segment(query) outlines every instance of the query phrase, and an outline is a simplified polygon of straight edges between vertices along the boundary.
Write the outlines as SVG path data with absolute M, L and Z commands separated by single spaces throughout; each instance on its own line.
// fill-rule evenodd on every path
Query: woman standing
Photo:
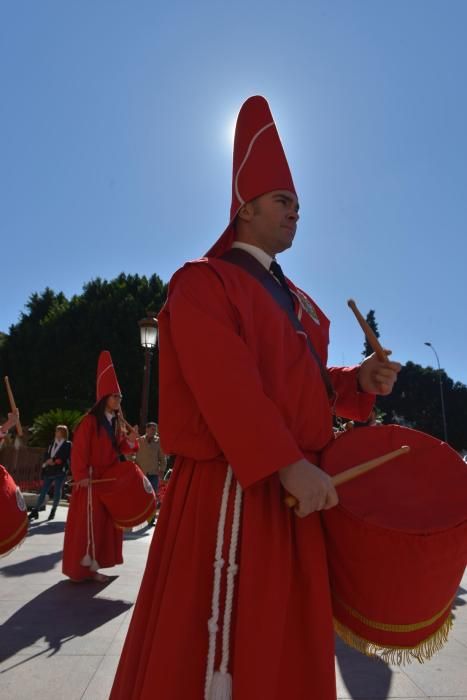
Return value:
M 44 462 L 42 465 L 42 472 L 43 484 L 35 506 L 31 511 L 28 517 L 31 520 L 39 518 L 39 511 L 43 504 L 47 495 L 52 485 L 54 489 L 53 505 L 48 520 L 53 520 L 61 498 L 63 486 L 69 467 L 72 443 L 68 439 L 68 427 L 65 425 L 56 425 L 54 441 L 49 446 L 44 455 Z
M 97 495 L 98 489 L 91 484 L 107 477 L 121 461 L 125 461 L 124 455 L 137 451 L 137 428 L 125 436 L 120 414 L 122 396 L 109 351 L 102 351 L 98 362 L 96 396 L 96 404 L 84 417 L 74 435 L 71 466 L 74 484 L 65 533 L 62 572 L 76 582 L 91 579 L 101 582 L 107 581 L 108 577 L 98 572 L 97 568 L 108 568 L 123 562 L 122 553 L 123 531 L 115 526 L 113 519 Z

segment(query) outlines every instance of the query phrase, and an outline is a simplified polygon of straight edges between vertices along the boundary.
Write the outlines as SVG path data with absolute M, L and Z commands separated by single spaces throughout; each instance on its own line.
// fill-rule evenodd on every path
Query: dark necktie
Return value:
M 270 263 L 270 271 L 274 276 L 286 292 L 288 296 L 292 303 L 292 307 L 294 307 L 294 298 L 286 281 L 284 274 L 280 265 L 274 260 Z

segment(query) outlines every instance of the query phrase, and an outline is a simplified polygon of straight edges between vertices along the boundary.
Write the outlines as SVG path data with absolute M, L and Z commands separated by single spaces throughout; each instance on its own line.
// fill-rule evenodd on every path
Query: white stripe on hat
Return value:
M 274 126 L 274 120 L 264 126 L 255 134 L 251 140 L 249 145 L 245 156 L 236 174 L 234 183 L 235 189 L 235 193 L 239 202 L 241 207 L 245 202 L 241 196 L 238 187 L 238 179 L 241 172 L 251 152 L 253 146 L 258 137 L 267 129 L 272 126 Z
M 97 392 L 98 394 L 99 384 L 101 379 L 104 374 L 110 369 L 114 367 L 113 363 L 111 363 L 104 369 L 98 377 L 97 380 Z

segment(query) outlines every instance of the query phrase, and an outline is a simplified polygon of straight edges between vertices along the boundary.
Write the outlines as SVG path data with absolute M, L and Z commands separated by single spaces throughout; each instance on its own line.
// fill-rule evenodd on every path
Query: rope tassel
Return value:
M 229 465 L 227 472 L 222 497 L 218 524 L 214 570 L 214 581 L 212 603 L 212 615 L 208 623 L 209 635 L 209 649 L 207 663 L 205 691 L 205 700 L 232 700 L 232 677 L 228 670 L 230 651 L 230 635 L 234 593 L 234 585 L 238 567 L 236 561 L 240 523 L 242 493 L 240 485 L 236 481 L 235 500 L 229 550 L 229 564 L 227 571 L 226 596 L 222 629 L 222 656 L 219 670 L 214 672 L 218 626 L 220 597 L 222 569 L 225 563 L 222 556 L 225 534 L 225 525 L 230 488 L 234 473 Z
M 100 568 L 100 566 L 96 559 L 95 548 L 95 543 L 93 521 L 92 485 L 92 467 L 89 467 L 89 481 L 87 489 L 87 547 L 86 552 L 80 562 L 81 566 L 90 568 L 90 571 L 95 572 Z
M 210 691 L 209 700 L 231 700 L 232 696 L 232 676 L 228 673 L 223 673 L 219 671 L 214 672 L 212 679 Z

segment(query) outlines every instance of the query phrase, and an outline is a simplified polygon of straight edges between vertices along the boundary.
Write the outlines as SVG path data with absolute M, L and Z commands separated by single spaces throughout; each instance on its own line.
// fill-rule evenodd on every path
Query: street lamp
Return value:
M 147 311 L 148 316 L 138 322 L 140 330 L 140 337 L 141 345 L 144 350 L 144 370 L 141 409 L 140 414 L 140 427 L 143 432 L 147 422 L 148 413 L 149 393 L 150 371 L 152 356 L 154 350 L 157 344 L 158 336 L 158 323 L 153 312 Z
M 424 344 L 432 349 L 435 355 L 437 361 L 438 369 L 438 375 L 440 388 L 441 406 L 443 425 L 444 437 L 444 441 L 447 442 L 447 427 L 445 410 L 444 397 L 442 378 L 441 369 L 438 355 L 434 347 L 431 342 L 426 341 Z

